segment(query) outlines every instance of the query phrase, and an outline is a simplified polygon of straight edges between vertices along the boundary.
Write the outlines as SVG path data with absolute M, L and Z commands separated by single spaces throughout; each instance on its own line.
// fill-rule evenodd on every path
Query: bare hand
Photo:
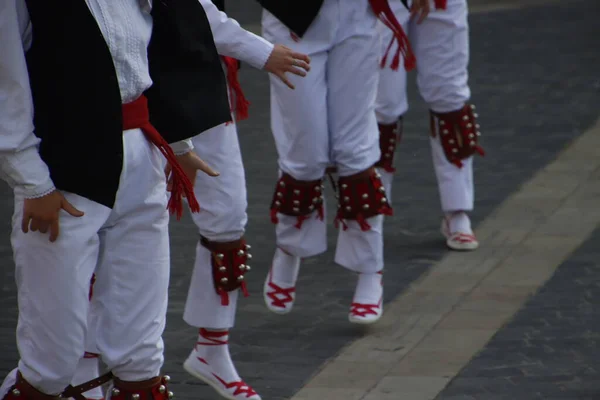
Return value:
M 430 4 L 430 0 L 413 0 L 410 10 L 411 15 L 411 19 L 417 18 L 417 24 L 421 24 L 430 12 L 431 8 Z
M 287 47 L 279 44 L 276 44 L 263 69 L 276 76 L 291 89 L 295 88 L 293 84 L 288 80 L 285 74 L 288 72 L 302 77 L 306 76 L 306 72 L 310 70 L 310 59 L 307 55 L 295 52 Z
M 22 231 L 27 234 L 30 230 L 34 232 L 38 231 L 42 233 L 50 232 L 49 242 L 55 242 L 59 235 L 59 213 L 61 209 L 64 210 L 72 216 L 76 217 L 80 217 L 85 214 L 77 209 L 67 201 L 59 191 L 55 190 L 48 195 L 38 198 L 24 200 L 22 226 Z
M 197 172 L 199 170 L 208 175 L 214 177 L 221 175 L 205 163 L 194 151 L 189 151 L 191 152 L 176 156 L 179 163 L 186 175 L 194 185 Z M 167 190 L 171 192 L 172 186 L 172 169 L 169 163 L 164 170 L 168 180 L 168 185 Z

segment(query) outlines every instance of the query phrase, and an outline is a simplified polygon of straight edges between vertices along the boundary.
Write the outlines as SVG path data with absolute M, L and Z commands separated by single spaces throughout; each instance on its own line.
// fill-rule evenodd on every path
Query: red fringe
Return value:
M 227 72 L 227 77 L 231 107 L 231 112 L 235 114 L 236 121 L 240 121 L 248 118 L 249 114 L 249 102 L 246 98 L 241 87 L 238 77 L 239 61 L 230 57 L 223 56 L 222 58 L 226 66 Z
M 193 191 L 193 184 L 187 176 L 179 164 L 173 151 L 166 141 L 149 121 L 149 115 L 147 98 L 143 95 L 133 102 L 123 105 L 123 130 L 139 128 L 143 131 L 147 139 L 158 148 L 172 168 L 172 174 L 173 186 L 167 208 L 171 214 L 176 214 L 178 221 L 181 217 L 183 212 L 183 205 L 182 198 L 186 196 L 191 212 L 200 212 L 200 207 Z
M 434 2 L 436 10 L 437 9 L 446 10 L 447 6 L 447 0 L 435 0 Z
M 295 225 L 295 226 L 297 229 L 301 229 L 302 226 L 304 221 L 308 219 L 309 217 L 305 215 L 301 215 L 297 217 L 297 222 Z
M 363 216 L 362 214 L 358 214 L 356 218 L 356 220 L 358 223 L 362 231 L 367 231 L 371 230 L 371 227 Z
M 279 222 L 279 220 L 277 216 L 277 210 L 273 208 L 270 211 L 271 222 L 274 224 L 278 224 Z
M 241 287 L 244 297 L 248 297 L 249 295 L 249 294 L 245 280 L 243 283 L 242 281 Z
M 229 304 L 229 297 L 227 291 L 220 289 L 221 305 L 224 306 L 228 306 Z
M 398 46 L 390 67 L 394 70 L 398 70 L 400 63 L 400 56 L 402 56 L 404 60 L 404 66 L 407 71 L 410 71 L 416 67 L 416 60 L 407 36 L 403 29 L 390 8 L 388 0 L 369 0 L 371 6 L 376 16 L 394 33 L 382 60 L 381 65 L 382 69 L 386 64 L 388 55 L 392 47 L 394 42 L 398 42 Z

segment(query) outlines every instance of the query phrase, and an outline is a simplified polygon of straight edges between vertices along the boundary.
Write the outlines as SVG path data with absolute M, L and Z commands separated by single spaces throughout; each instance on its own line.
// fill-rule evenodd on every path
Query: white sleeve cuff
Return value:
M 173 143 L 170 145 L 175 155 L 180 156 L 178 155 L 183 155 L 188 153 L 194 149 L 193 143 L 192 143 L 191 139 L 187 139 L 185 140 Z
M 247 63 L 258 70 L 263 69 L 273 50 L 274 45 L 263 38 L 252 33 L 246 31 L 246 40 L 243 41 L 240 47 L 240 54 L 237 58 Z
M 50 177 L 50 174 L 47 166 L 40 157 L 36 146 L 31 146 L 22 151 L 5 156 L 2 165 L 2 174 L 7 183 L 14 188 L 15 192 L 27 198 L 37 198 L 46 195 L 56 189 Z

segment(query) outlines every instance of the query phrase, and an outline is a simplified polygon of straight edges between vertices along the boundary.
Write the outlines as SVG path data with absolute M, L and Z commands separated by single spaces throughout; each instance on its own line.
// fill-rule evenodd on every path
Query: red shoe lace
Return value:
M 365 317 L 368 315 L 378 315 L 377 309 L 381 308 L 379 304 L 371 304 L 355 303 L 351 303 L 351 315 L 358 317 Z
M 461 233 L 457 233 L 453 235 L 452 236 L 451 241 L 456 241 L 462 243 L 471 243 L 476 241 L 476 237 L 473 235 Z
M 287 303 L 293 302 L 294 299 L 291 294 L 295 292 L 295 287 L 285 288 L 285 289 L 272 282 L 272 271 L 269 272 L 269 279 L 268 286 L 273 290 L 266 293 L 271 301 L 271 305 L 275 307 L 286 308 Z
M 253 390 L 253 388 L 248 385 L 243 381 L 239 381 L 227 382 L 217 375 L 213 373 L 213 375 L 226 389 L 230 389 L 235 388 L 233 395 L 236 396 L 241 394 L 245 394 L 247 399 L 258 394 Z
M 200 345 L 211 346 L 224 345 L 228 344 L 228 340 L 218 339 L 220 338 L 227 337 L 229 333 L 228 331 L 210 331 L 201 327 L 199 330 L 199 334 L 202 338 L 208 340 L 205 342 L 198 341 L 196 346 Z

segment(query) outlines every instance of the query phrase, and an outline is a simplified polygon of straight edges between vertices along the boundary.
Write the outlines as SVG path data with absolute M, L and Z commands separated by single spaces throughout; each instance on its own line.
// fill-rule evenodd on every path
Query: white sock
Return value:
M 271 272 L 271 280 L 279 286 L 290 287 L 295 286 L 298 277 L 301 259 L 299 257 L 288 254 L 279 248 L 277 248 L 273 259 L 273 266 Z
M 449 223 L 449 229 L 451 234 L 459 232 L 466 234 L 472 234 L 471 225 L 468 215 L 463 211 L 458 212 L 447 214 L 447 216 Z
M 208 368 L 226 382 L 232 382 L 241 380 L 233 363 L 229 352 L 228 339 L 228 329 L 207 329 L 201 329 L 194 351 L 196 356 L 206 361 Z
M 378 304 L 381 298 L 383 292 L 382 281 L 382 273 L 359 273 L 357 284 L 355 291 L 353 302 L 365 304 Z

